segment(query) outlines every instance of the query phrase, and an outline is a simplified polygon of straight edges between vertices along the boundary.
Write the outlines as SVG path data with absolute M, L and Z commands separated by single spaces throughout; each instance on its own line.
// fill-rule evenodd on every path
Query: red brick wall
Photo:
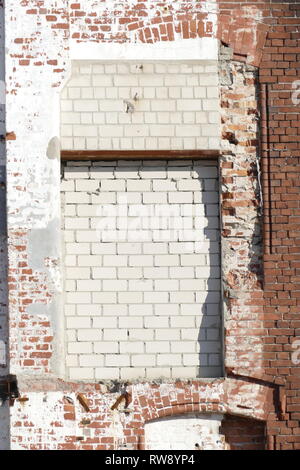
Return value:
M 266 447 L 265 439 L 266 441 L 265 432 L 265 423 L 250 419 L 246 419 L 238 417 L 227 415 L 222 423 L 221 429 L 221 433 L 224 434 L 226 442 L 228 445 L 228 450 L 264 450 Z

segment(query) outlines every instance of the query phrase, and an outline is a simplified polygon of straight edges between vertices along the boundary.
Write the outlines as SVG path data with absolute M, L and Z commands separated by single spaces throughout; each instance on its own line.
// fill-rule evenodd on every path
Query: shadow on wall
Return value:
M 6 201 L 6 149 L 5 138 L 6 134 L 5 117 L 5 53 L 4 6 L 1 0 L 0 7 L 0 124 L 1 128 L 0 149 L 0 377 L 5 376 L 9 373 L 8 354 L 8 303 L 7 280 L 7 268 L 8 264 L 7 247 Z M 4 403 L 0 402 L 0 450 L 5 450 L 9 449 L 9 410 L 9 405 L 7 400 Z
M 205 378 L 223 377 L 223 356 L 222 351 L 223 347 L 222 328 L 221 287 L 221 241 L 219 211 L 219 190 L 218 169 L 217 164 L 213 166 L 198 170 L 198 177 L 202 184 L 204 190 L 202 202 L 204 203 L 204 213 L 206 221 L 206 225 L 203 230 L 205 239 L 207 245 L 207 249 L 204 269 L 198 268 L 198 277 L 205 279 L 206 294 L 202 302 L 198 300 L 196 294 L 196 305 L 199 309 L 199 316 L 201 320 L 198 339 L 199 357 L 199 372 L 198 377 Z M 205 278 L 206 271 L 209 274 Z

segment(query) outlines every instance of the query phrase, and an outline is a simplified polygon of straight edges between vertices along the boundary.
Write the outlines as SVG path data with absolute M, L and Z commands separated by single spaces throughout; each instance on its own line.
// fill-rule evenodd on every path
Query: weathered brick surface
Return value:
M 177 63 L 142 63 L 100 63 L 95 62 L 82 65 L 75 62 L 72 68 L 72 75 L 62 93 L 61 108 L 61 145 L 65 149 L 135 150 L 179 150 L 200 148 L 205 149 L 219 149 L 219 97 L 217 61 L 211 61 L 201 61 L 201 64 Z
M 210 383 L 204 386 L 202 396 L 191 397 L 191 387 L 181 387 L 179 394 L 165 394 L 166 387 L 137 386 L 135 402 L 140 414 L 127 426 L 121 424 L 127 444 L 139 449 L 143 444 L 143 421 L 174 413 L 183 413 L 198 411 L 226 412 L 267 422 L 267 444 L 270 449 L 300 449 L 299 426 L 299 318 L 298 272 L 299 268 L 299 131 L 298 106 L 299 18 L 299 1 L 251 1 L 187 2 L 124 2 L 117 10 L 113 2 L 99 2 L 97 10 L 91 12 L 91 2 L 68 3 L 62 0 L 54 7 L 51 1 L 39 2 L 10 2 L 6 14 L 7 150 L 8 200 L 10 332 L 11 342 L 11 372 L 20 374 L 21 394 L 28 394 L 29 402 L 11 407 L 11 446 L 28 449 L 49 448 L 118 448 L 125 443 L 115 440 L 109 427 L 112 421 L 109 409 L 114 397 L 109 393 L 101 398 L 101 414 L 88 426 L 96 430 L 85 434 L 84 440 L 78 440 L 81 418 L 75 411 L 71 402 L 63 403 L 63 397 L 70 389 L 65 385 L 52 392 L 55 380 L 21 383 L 22 374 L 56 372 L 63 376 L 58 359 L 48 357 L 49 351 L 58 351 L 51 345 L 45 355 L 28 340 L 31 334 L 39 344 L 38 327 L 56 331 L 61 289 L 59 273 L 59 169 L 57 148 L 58 124 L 58 92 L 70 68 L 69 47 L 92 42 L 149 44 L 159 41 L 192 40 L 198 37 L 216 37 L 232 48 L 234 61 L 229 64 L 234 80 L 221 86 L 225 95 L 222 108 L 225 147 L 232 153 L 222 158 L 222 169 L 225 173 L 223 199 L 224 249 L 238 253 L 238 257 L 229 256 L 224 264 L 227 326 L 225 361 L 228 375 L 241 375 L 245 378 L 220 380 L 219 387 L 227 383 L 226 393 L 219 393 L 216 405 Z M 268 86 L 267 121 L 263 121 L 263 174 L 265 247 L 264 260 L 264 286 L 261 285 L 259 250 L 254 248 L 261 232 L 252 232 L 259 215 L 260 203 L 256 164 L 255 116 L 259 119 L 257 99 L 248 104 L 247 119 L 237 117 L 247 93 L 253 94 L 253 72 L 236 62 L 258 66 L 259 83 Z M 229 440 L 237 447 L 235 423 L 226 420 Z M 48 401 L 47 423 L 39 420 L 42 398 Z M 87 394 L 97 408 L 99 391 L 92 385 Z M 1 429 L 1 440 L 4 448 L 9 440 Z M 1 419 L 7 422 L 7 408 L 3 407 Z M 245 432 L 244 444 L 249 443 L 249 435 Z M 243 76 L 245 80 L 239 84 L 236 79 Z M 6 313 L 6 301 L 1 312 Z M 241 196 L 247 192 L 246 202 Z M 71 385 L 73 391 L 80 385 Z M 59 334 L 54 335 L 59 344 Z

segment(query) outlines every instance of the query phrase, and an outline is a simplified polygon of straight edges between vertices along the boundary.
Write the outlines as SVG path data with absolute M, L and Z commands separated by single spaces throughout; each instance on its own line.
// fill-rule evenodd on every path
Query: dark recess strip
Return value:
M 137 150 L 131 151 L 132 150 L 118 151 L 112 150 L 108 151 L 102 150 L 61 150 L 61 160 L 64 161 L 89 160 L 87 161 L 114 160 L 156 160 L 191 159 L 195 160 L 196 159 L 202 160 L 209 159 L 218 159 L 222 153 L 218 150 L 186 150 L 180 151 L 174 150 L 145 150 L 141 151 Z

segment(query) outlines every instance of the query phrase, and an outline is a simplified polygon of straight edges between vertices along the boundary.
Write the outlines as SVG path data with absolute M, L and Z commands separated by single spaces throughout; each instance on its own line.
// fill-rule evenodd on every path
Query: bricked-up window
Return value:
M 217 162 L 184 160 L 172 161 L 119 161 L 113 162 L 68 162 L 64 168 L 62 184 L 62 205 L 65 242 L 65 309 L 67 333 L 67 363 L 71 379 L 122 379 L 172 377 L 216 377 L 222 374 L 221 360 L 220 269 L 220 249 Z
M 216 60 L 196 62 L 178 63 L 101 63 L 77 62 L 73 63 L 71 78 L 62 93 L 61 108 L 61 147 L 66 150 L 147 150 L 218 149 L 220 142 L 220 129 L 218 64 Z

